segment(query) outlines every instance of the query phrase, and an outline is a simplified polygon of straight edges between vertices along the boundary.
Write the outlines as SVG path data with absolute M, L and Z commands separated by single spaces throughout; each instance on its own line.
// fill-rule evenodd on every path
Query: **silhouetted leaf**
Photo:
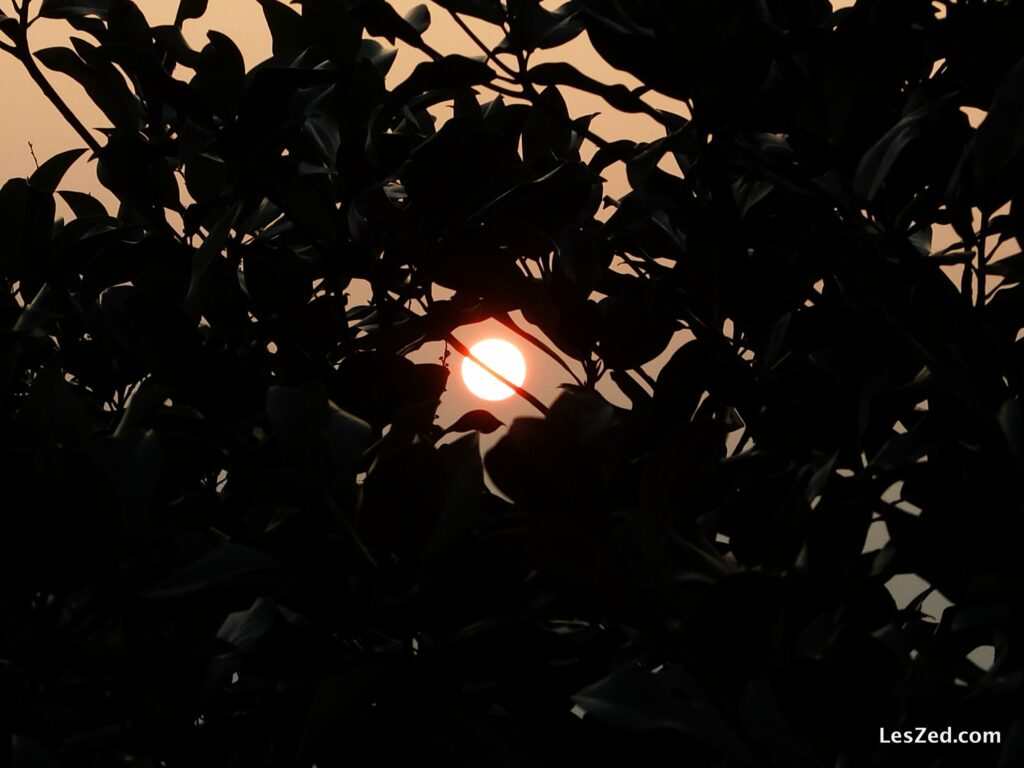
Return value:
M 40 15 L 46 18 L 53 18 L 60 19 L 74 16 L 95 15 L 105 19 L 109 8 L 109 0 L 43 0 L 40 9 Z
M 70 48 L 54 47 L 36 51 L 35 55 L 43 65 L 50 69 L 67 75 L 77 81 L 85 90 L 91 100 L 99 107 L 115 126 L 124 127 L 137 127 L 139 123 L 139 110 L 138 101 L 127 88 L 122 80 L 116 79 L 107 73 L 87 64 Z
M 308 47 L 310 43 L 301 15 L 279 0 L 259 0 L 262 9 L 272 36 L 274 54 L 279 55 L 287 52 L 296 53 Z
M 32 175 L 29 179 L 29 183 L 41 190 L 53 194 L 56 190 L 64 176 L 77 159 L 87 150 L 84 149 L 73 149 L 56 155 L 43 163 Z
M 201 18 L 206 12 L 208 4 L 208 0 L 179 0 L 178 9 L 175 16 L 174 25 L 180 28 L 186 19 L 192 19 Z
M 916 138 L 920 129 L 922 120 L 927 116 L 930 106 L 908 113 L 866 152 L 858 166 L 854 182 L 854 189 L 863 199 L 870 200 L 874 198 L 894 164 L 909 143 Z
M 140 591 L 140 597 L 149 600 L 166 600 L 180 598 L 224 586 L 249 581 L 264 580 L 278 571 L 278 564 L 274 559 L 257 550 L 236 543 L 225 543 L 213 549 L 175 573 Z
M 1024 64 L 1023 58 L 1006 75 L 998 87 L 990 109 L 977 131 L 975 139 L 975 150 L 978 163 L 986 179 L 990 181 L 1019 153 L 1024 143 Z
M 101 202 L 91 195 L 79 192 L 63 190 L 57 193 L 68 205 L 72 210 L 77 218 L 102 217 L 108 216 L 108 212 Z
M 445 430 L 448 432 L 463 432 L 476 431 L 485 434 L 490 434 L 505 425 L 488 411 L 476 409 L 464 414 Z
M 433 0 L 440 6 L 450 11 L 478 18 L 494 24 L 501 24 L 505 18 L 505 13 L 500 2 L 496 0 Z

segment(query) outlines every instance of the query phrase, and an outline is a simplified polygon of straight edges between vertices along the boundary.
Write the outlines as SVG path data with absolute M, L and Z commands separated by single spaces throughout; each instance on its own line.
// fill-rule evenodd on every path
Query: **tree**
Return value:
M 554 10 L 534 0 L 436 0 L 403 18 L 383 0 L 260 0 L 273 37 L 273 56 L 247 72 L 235 43 L 219 32 L 196 52 L 179 31 L 207 5 L 182 1 L 175 26 L 151 27 L 131 0 L 24 0 L 0 20 L 3 42 L 80 134 L 119 210 L 61 186 L 65 170 L 87 150 L 69 149 L 1 189 L 2 263 L 2 622 L 3 716 L 16 765 L 332 765 L 436 759 L 444 765 L 648 764 L 668 753 L 693 766 L 907 765 L 908 749 L 879 744 L 879 727 L 1001 730 L 1001 747 L 916 747 L 913 756 L 935 765 L 1014 765 L 1020 760 L 1022 487 L 1022 218 L 1024 61 L 1017 58 L 1024 6 L 995 0 L 865 0 L 835 13 L 827 1 L 573 0 Z M 537 326 L 579 380 L 538 417 L 517 420 L 481 460 L 477 435 L 498 426 L 488 413 L 467 414 L 448 441 L 434 417 L 448 369 L 409 362 L 408 352 L 487 316 L 512 323 L 514 309 Z M 686 115 L 653 108 L 640 91 L 601 82 L 565 63 L 531 64 L 532 52 L 565 44 L 585 31 L 603 59 L 689 107 Z M 566 87 L 598 94 L 612 110 L 646 113 L 665 128 L 656 142 L 603 138 L 565 108 Z M 435 50 L 422 39 L 433 12 L 501 27 L 505 40 L 478 60 Z M 99 141 L 49 86 L 43 68 L 72 76 L 110 121 Z M 953 603 L 937 618 L 921 610 L 927 593 L 899 608 L 884 584 L 901 573 L 916 573 Z M 27 34 L 35 13 L 73 26 L 72 46 L 32 51 Z M 371 38 L 399 41 L 430 56 L 397 87 L 384 85 L 394 53 Z M 603 201 L 602 172 L 616 163 L 628 168 L 629 194 Z M 640 371 L 683 329 L 690 334 L 653 382 Z M 615 408 L 594 388 L 606 376 L 633 404 Z M 345 289 L 357 278 L 373 287 L 369 303 L 351 306 Z M 883 549 L 864 552 L 865 535 L 880 520 L 890 536 Z M 967 657 L 978 646 L 995 646 L 995 665 L 984 671 Z M 955 231 L 955 245 L 932 251 L 938 227 Z M 438 126 L 429 109 L 451 104 L 453 117 Z M 56 194 L 74 215 L 54 222 Z M 963 108 L 987 112 L 973 128 Z

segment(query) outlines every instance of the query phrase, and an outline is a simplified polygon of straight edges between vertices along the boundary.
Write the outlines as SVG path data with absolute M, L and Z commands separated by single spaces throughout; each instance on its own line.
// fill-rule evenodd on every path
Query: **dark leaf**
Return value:
M 109 215 L 106 209 L 100 201 L 91 195 L 79 192 L 71 191 L 61 191 L 57 193 L 68 205 L 77 218 L 106 217 Z
M 94 15 L 105 18 L 109 10 L 110 0 L 43 0 L 40 9 L 40 16 L 47 18 L 67 18 L 75 16 Z
M 87 150 L 84 149 L 72 149 L 56 155 L 43 163 L 32 175 L 28 182 L 38 189 L 53 194 L 56 190 L 64 176 L 77 159 Z
M 133 129 L 139 126 L 140 119 L 140 106 L 138 101 L 120 78 L 116 78 L 109 73 L 87 64 L 70 48 L 54 47 L 36 51 L 34 55 L 49 69 L 65 74 L 77 81 L 85 90 L 88 95 L 114 125 Z
M 430 25 L 431 20 L 428 6 L 421 4 L 413 7 L 404 18 L 407 23 L 414 29 L 416 33 L 422 35 Z
M 499 0 L 434 0 L 436 4 L 452 12 L 471 16 L 495 24 L 501 24 L 505 19 L 505 12 Z
M 977 130 L 975 141 L 975 153 L 980 169 L 987 180 L 991 180 L 1002 171 L 1024 146 L 1024 59 L 1020 59 L 1005 77 L 996 91 L 994 99 L 986 117 Z
M 208 4 L 208 0 L 179 0 L 179 6 L 175 18 L 174 25 L 180 29 L 183 23 L 187 19 L 192 19 L 201 18 L 206 12 Z
M 273 52 L 276 56 L 285 53 L 296 53 L 305 49 L 311 44 L 301 15 L 286 5 L 278 0 L 259 0 L 272 36 Z
M 919 133 L 922 122 L 931 109 L 930 105 L 907 114 L 865 153 L 857 169 L 853 188 L 862 199 L 872 200 L 880 189 L 892 167 L 901 154 Z
M 225 543 L 213 549 L 182 569 L 151 586 L 140 590 L 139 595 L 148 600 L 166 600 L 179 598 L 229 585 L 257 581 L 264 581 L 279 570 L 279 565 L 274 559 L 259 551 L 236 543 Z
M 454 433 L 474 431 L 484 434 L 490 434 L 505 425 L 488 411 L 479 409 L 470 411 L 464 414 L 453 424 L 444 431 L 448 433 Z

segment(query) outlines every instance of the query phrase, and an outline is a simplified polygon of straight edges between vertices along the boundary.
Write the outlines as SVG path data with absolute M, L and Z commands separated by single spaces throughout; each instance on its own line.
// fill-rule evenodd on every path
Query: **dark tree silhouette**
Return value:
M 14 766 L 389 766 L 429 760 L 452 766 L 684 765 L 689 766 L 1012 766 L 1022 764 L 1022 540 L 1024 259 L 1019 252 L 1024 184 L 1024 3 L 989 0 L 865 0 L 836 13 L 825 0 L 574 0 L 553 11 L 535 0 L 435 0 L 402 18 L 383 0 L 260 0 L 273 38 L 273 56 L 247 72 L 233 40 L 215 31 L 198 52 L 180 31 L 207 3 L 182 0 L 175 26 L 151 27 L 131 0 L 21 0 L 0 22 L 3 51 L 17 58 L 89 148 L 65 151 L 0 190 L 2 245 L 0 603 L 0 730 Z M 447 368 L 409 362 L 409 352 L 487 317 L 509 324 L 518 309 L 580 378 L 537 418 L 518 419 L 481 460 L 477 434 L 500 426 L 478 411 L 446 429 L 434 422 Z M 600 136 L 565 108 L 566 87 L 602 96 L 609 110 L 645 114 L 665 128 L 656 142 Z M 435 50 L 421 39 L 433 13 L 503 28 L 504 42 L 475 59 Z M 586 32 L 601 57 L 645 83 L 640 91 L 597 81 L 568 62 L 533 64 L 530 55 Z M 879 729 L 1000 730 L 1002 745 L 912 747 L 880 744 Z M 93 135 L 48 83 L 46 69 L 73 77 L 110 122 Z M 921 610 L 926 593 L 898 608 L 885 585 L 896 574 L 917 574 L 953 603 L 935 618 Z M 60 185 L 67 169 L 87 151 L 119 210 Z M 36 13 L 73 26 L 72 46 L 33 51 L 28 32 Z M 390 91 L 384 81 L 395 52 L 370 38 L 416 47 L 430 58 Z M 603 199 L 602 171 L 624 163 L 631 188 L 620 200 Z M 689 334 L 653 382 L 641 370 L 683 329 Z M 646 88 L 687 103 L 687 116 L 650 107 Z M 594 388 L 606 376 L 633 404 L 614 408 Z M 889 530 L 884 549 L 863 551 L 873 521 Z M 994 646 L 994 665 L 985 671 L 967 657 L 978 646 Z M 373 287 L 365 305 L 345 294 L 355 279 Z M 955 245 L 932 249 L 937 227 L 955 230 Z M 55 195 L 74 213 L 55 223 Z M 988 112 L 975 129 L 962 108 Z M 454 110 L 439 128 L 428 109 Z

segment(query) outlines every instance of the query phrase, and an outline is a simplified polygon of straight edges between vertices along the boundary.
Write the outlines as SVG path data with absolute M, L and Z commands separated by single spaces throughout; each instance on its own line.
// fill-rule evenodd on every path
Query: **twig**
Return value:
M 30 154 L 34 162 L 36 170 L 38 170 L 39 166 L 38 160 L 34 152 L 34 148 L 32 142 L 28 141 L 27 143 L 30 151 Z

